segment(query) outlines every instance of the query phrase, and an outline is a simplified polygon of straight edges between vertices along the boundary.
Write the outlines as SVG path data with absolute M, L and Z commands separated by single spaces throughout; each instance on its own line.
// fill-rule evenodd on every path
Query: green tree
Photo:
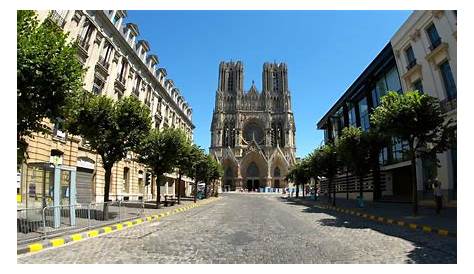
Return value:
M 149 132 L 149 133 L 142 141 L 137 151 L 138 155 L 138 161 L 150 167 L 153 171 L 154 175 L 156 175 L 156 192 L 157 190 L 156 205 L 159 209 L 161 198 L 161 193 L 160 188 L 162 179 L 165 173 L 172 173 L 177 166 L 178 160 L 182 152 L 184 144 L 186 143 L 186 137 L 181 130 L 172 128 L 166 128 L 162 130 L 154 129 Z
M 363 179 L 370 170 L 371 166 L 371 161 L 369 151 L 369 147 L 370 145 L 367 138 L 360 128 L 352 127 L 347 127 L 342 130 L 342 134 L 337 141 L 338 154 L 342 163 L 351 171 L 355 174 L 359 182 L 359 196 L 363 199 L 364 185 Z
M 328 200 L 330 203 L 331 197 L 331 189 L 333 192 L 333 199 L 332 204 L 335 205 L 336 204 L 335 199 L 336 199 L 335 188 L 333 187 L 333 183 L 334 179 L 337 174 L 339 167 L 340 169 L 341 164 L 338 158 L 337 152 L 337 148 L 335 144 L 331 142 L 324 145 L 318 148 L 312 153 L 311 161 L 311 169 L 314 177 L 319 176 L 327 178 L 328 182 Z
M 206 161 L 206 155 L 203 149 L 198 146 L 194 145 L 193 145 L 192 149 L 195 159 L 194 157 L 194 162 L 190 170 L 190 174 L 189 175 L 187 175 L 194 179 L 194 189 L 193 191 L 194 199 L 195 204 L 197 200 L 198 184 L 199 182 L 204 180 L 206 175 L 205 171 Z
M 192 173 L 193 164 L 196 160 L 197 155 L 192 143 L 186 138 L 183 143 L 179 152 L 179 157 L 177 158 L 177 162 L 176 166 L 178 175 L 178 204 L 180 204 L 181 194 L 180 190 L 182 185 L 181 179 L 183 175 L 187 175 L 189 178 Z
M 53 22 L 47 19 L 41 25 L 37 19 L 34 11 L 20 9 L 17 13 L 17 140 L 18 162 L 23 162 L 26 156 L 27 145 L 25 138 L 35 132 L 49 133 L 50 129 L 44 122 L 45 117 L 54 122 L 64 116 L 64 109 L 69 96 L 82 88 L 83 69 L 76 56 L 76 44 L 67 42 L 67 35 Z
M 303 189 L 303 198 L 304 196 L 304 187 L 307 182 L 311 179 L 311 166 L 310 157 L 305 157 L 292 168 L 289 172 L 286 177 L 287 180 L 290 180 L 294 182 L 296 186 L 296 198 L 300 197 L 299 196 L 299 186 L 301 185 Z
M 408 142 L 408 155 L 411 159 L 412 173 L 412 191 L 413 213 L 415 216 L 418 211 L 418 203 L 416 177 L 416 159 L 425 157 L 434 153 L 440 153 L 448 149 L 450 145 L 455 143 L 456 127 L 451 119 L 447 119 L 441 108 L 439 99 L 425 94 L 421 94 L 417 91 L 411 91 L 401 94 L 394 92 L 389 92 L 386 96 L 382 97 L 382 101 L 372 114 L 370 118 L 373 125 L 379 132 L 383 132 L 390 136 L 397 137 Z
M 91 148 L 97 152 L 101 157 L 103 167 L 105 171 L 104 200 L 105 202 L 109 201 L 109 191 L 113 165 L 117 162 L 126 157 L 128 152 L 136 150 L 141 141 L 147 134 L 150 130 L 151 125 L 150 110 L 137 99 L 133 97 L 125 97 L 117 101 L 105 96 L 97 96 L 85 93 L 77 97 L 76 106 L 70 111 L 66 121 L 66 127 L 72 133 L 78 135 L 87 140 Z M 107 204 L 104 204 L 104 216 L 107 216 Z

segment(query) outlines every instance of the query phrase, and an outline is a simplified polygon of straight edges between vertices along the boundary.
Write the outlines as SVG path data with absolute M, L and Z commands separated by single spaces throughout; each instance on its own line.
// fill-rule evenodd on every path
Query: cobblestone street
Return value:
M 353 216 L 291 203 L 277 195 L 228 193 L 222 195 L 222 199 L 182 213 L 173 215 L 158 222 L 147 223 L 95 238 L 27 255 L 18 256 L 18 263 L 456 263 L 456 239 L 375 222 Z

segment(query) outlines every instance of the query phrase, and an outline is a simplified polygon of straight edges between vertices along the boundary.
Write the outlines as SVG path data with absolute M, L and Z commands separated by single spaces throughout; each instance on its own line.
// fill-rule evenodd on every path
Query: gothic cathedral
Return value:
M 262 83 L 262 92 L 258 91 L 254 83 L 248 91 L 244 92 L 243 81 L 243 66 L 240 61 L 234 62 L 221 62 L 219 66 L 219 76 L 211 127 L 211 142 L 210 153 L 224 166 L 224 176 L 222 180 L 223 189 L 237 190 L 242 189 L 254 190 L 263 187 L 283 188 L 287 186 L 286 176 L 289 170 L 295 163 L 295 126 L 288 86 L 287 66 L 283 63 L 267 63 L 263 64 Z

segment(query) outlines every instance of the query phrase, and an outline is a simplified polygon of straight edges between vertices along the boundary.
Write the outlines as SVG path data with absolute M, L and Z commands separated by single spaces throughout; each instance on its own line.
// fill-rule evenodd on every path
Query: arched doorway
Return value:
M 260 185 L 260 178 L 259 174 L 260 174 L 258 167 L 255 162 L 251 162 L 248 166 L 246 172 L 246 184 L 248 191 L 254 191 L 255 189 L 259 189 Z
M 273 187 L 276 188 L 280 188 L 281 172 L 279 167 L 275 167 L 274 171 L 273 172 Z
M 231 166 L 227 166 L 224 173 L 224 186 L 223 186 L 225 191 L 235 191 L 236 185 L 235 187 L 234 174 L 235 174 Z

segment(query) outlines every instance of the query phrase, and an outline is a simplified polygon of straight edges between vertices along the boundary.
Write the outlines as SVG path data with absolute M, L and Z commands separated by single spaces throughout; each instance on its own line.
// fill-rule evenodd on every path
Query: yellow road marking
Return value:
M 448 231 L 447 230 L 439 229 L 438 232 L 439 235 L 446 236 L 448 235 Z
M 29 248 L 30 252 L 34 252 L 39 251 L 43 249 L 43 245 L 40 243 L 35 243 L 37 244 L 33 244 L 29 245 Z
M 392 224 L 394 220 L 392 219 L 387 219 L 387 223 Z
M 417 227 L 417 225 L 415 224 L 409 224 L 409 227 L 412 229 L 416 229 Z
M 423 226 L 423 231 L 426 232 L 431 232 L 432 231 L 431 227 L 427 226 Z
M 75 234 L 71 235 L 72 242 L 73 241 L 77 241 L 82 240 L 82 235 L 80 234 Z
M 152 219 L 152 217 L 151 216 L 147 216 L 146 219 L 147 221 L 151 221 Z
M 51 243 L 53 247 L 60 246 L 64 244 L 64 239 L 62 238 L 56 238 L 58 239 L 54 239 L 50 240 Z
M 103 228 L 104 229 L 104 233 L 110 233 L 112 230 L 112 228 L 108 226 Z
M 122 230 L 123 229 L 123 225 L 121 224 L 117 224 L 116 227 L 117 230 Z
M 99 234 L 97 230 L 93 230 L 88 232 L 88 236 L 91 238 L 98 236 L 98 234 Z

